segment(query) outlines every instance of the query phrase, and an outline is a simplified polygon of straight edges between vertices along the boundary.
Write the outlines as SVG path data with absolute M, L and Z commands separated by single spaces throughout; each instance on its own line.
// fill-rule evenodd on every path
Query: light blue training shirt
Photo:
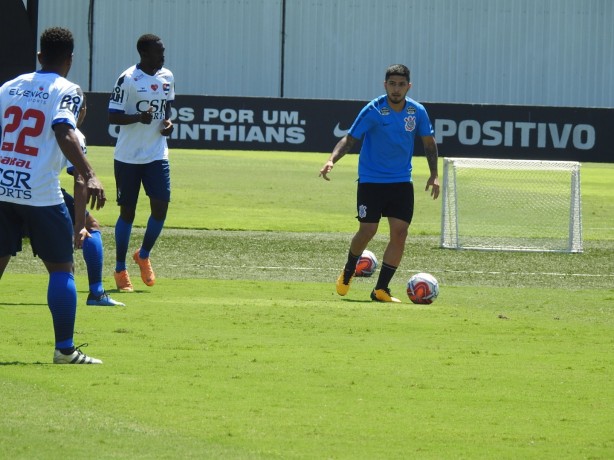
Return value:
M 360 152 L 358 169 L 359 183 L 385 183 L 412 182 L 412 160 L 414 149 L 415 136 L 433 136 L 434 131 L 424 106 L 410 98 L 406 97 L 405 108 L 400 112 L 394 111 L 388 104 L 386 94 L 374 99 L 365 106 L 358 115 L 347 134 L 357 139 L 362 139 L 362 146 Z

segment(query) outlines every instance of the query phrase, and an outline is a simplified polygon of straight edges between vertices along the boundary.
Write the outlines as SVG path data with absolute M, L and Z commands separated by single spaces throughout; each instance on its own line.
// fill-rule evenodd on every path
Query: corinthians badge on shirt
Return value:
M 416 117 L 412 115 L 405 118 L 404 117 L 405 125 L 405 130 L 411 132 L 415 129 L 416 121 Z

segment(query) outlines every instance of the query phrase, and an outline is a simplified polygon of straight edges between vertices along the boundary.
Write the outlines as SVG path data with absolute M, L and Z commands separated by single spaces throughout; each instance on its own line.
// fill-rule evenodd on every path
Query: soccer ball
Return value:
M 429 273 L 419 273 L 412 276 L 407 283 L 407 294 L 411 301 L 416 304 L 430 304 L 435 300 L 439 293 L 439 287 L 437 279 Z
M 358 260 L 356 265 L 355 276 L 360 277 L 369 277 L 373 275 L 377 269 L 378 263 L 376 256 L 369 250 L 365 250 L 362 254 Z

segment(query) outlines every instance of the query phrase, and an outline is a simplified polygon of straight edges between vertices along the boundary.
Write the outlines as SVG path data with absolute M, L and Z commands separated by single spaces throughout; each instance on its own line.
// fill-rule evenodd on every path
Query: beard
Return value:
M 395 104 L 402 103 L 400 102 L 404 101 L 405 97 L 404 95 L 397 95 L 395 96 L 391 95 L 387 95 L 387 96 L 390 101 L 391 102 Z

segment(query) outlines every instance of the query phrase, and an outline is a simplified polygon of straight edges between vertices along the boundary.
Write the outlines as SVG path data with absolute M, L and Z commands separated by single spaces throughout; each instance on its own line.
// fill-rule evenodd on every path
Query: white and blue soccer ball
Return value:
M 407 295 L 412 302 L 416 304 L 431 304 L 437 297 L 439 293 L 439 285 L 437 279 L 431 274 L 422 272 L 414 275 L 410 278 L 407 284 Z
M 360 277 L 368 277 L 372 276 L 375 272 L 378 266 L 378 261 L 375 255 L 370 250 L 365 250 L 359 258 L 356 265 L 355 276 Z

